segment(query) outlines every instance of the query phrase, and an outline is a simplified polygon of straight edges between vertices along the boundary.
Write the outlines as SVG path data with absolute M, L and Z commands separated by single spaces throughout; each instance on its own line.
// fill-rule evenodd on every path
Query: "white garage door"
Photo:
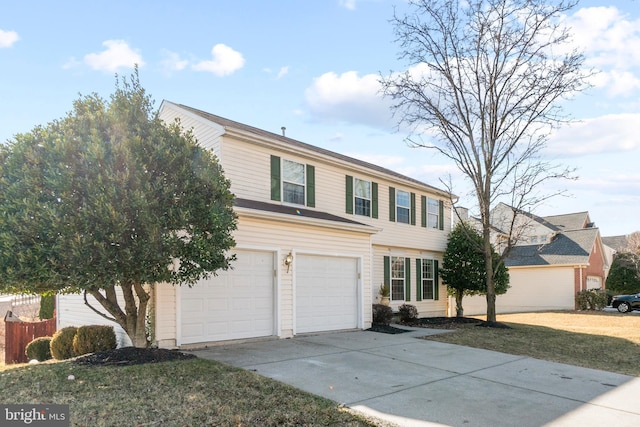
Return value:
M 223 271 L 217 276 L 199 282 L 191 288 L 184 286 L 180 288 L 181 296 L 181 331 L 180 344 L 184 344 L 268 336 L 274 335 L 274 254 L 270 252 L 238 250 L 237 259 L 232 265 L 234 270 Z
M 358 282 L 357 259 L 353 258 L 341 257 L 298 255 L 296 262 L 296 333 L 304 333 L 356 328 L 358 316 L 358 293 L 357 288 Z

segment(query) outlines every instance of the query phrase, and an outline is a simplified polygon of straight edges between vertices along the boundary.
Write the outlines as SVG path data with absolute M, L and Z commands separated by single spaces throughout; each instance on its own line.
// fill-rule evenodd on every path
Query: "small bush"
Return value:
M 113 349 L 117 346 L 115 333 L 113 326 L 99 325 L 90 325 L 88 326 L 82 326 L 78 329 L 73 341 L 73 348 L 76 355 L 80 355 L 102 351 Z
M 412 323 L 418 319 L 418 313 L 417 309 L 414 305 L 408 304 L 402 304 L 399 308 L 399 312 L 398 310 L 400 321 L 403 323 Z
M 393 310 L 388 306 L 380 304 L 373 304 L 373 324 L 386 325 L 390 324 L 393 317 Z
M 54 314 L 55 306 L 55 295 L 42 295 L 40 300 L 40 304 L 39 315 L 40 320 L 44 320 L 53 318 Z
M 26 356 L 30 360 L 36 360 L 41 362 L 43 361 L 50 360 L 52 357 L 50 349 L 50 344 L 53 337 L 40 337 L 36 338 L 27 344 L 25 351 Z
M 601 310 L 607 305 L 608 301 L 608 297 L 606 292 L 601 289 L 589 289 L 591 290 L 580 291 L 577 293 L 575 299 L 578 310 Z
M 73 326 L 69 326 L 56 331 L 52 338 L 50 346 L 52 357 L 57 360 L 65 360 L 76 356 L 73 346 L 73 341 L 77 331 L 77 328 Z

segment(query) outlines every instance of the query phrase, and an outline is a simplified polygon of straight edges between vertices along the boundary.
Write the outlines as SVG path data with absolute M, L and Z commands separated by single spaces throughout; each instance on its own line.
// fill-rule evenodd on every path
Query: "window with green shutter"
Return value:
M 315 166 L 284 159 L 284 160 L 277 156 L 271 155 L 270 160 L 270 176 L 271 180 L 270 184 L 271 200 L 315 207 Z
M 420 282 L 418 286 L 421 290 L 421 298 L 424 300 L 435 300 L 437 291 L 436 280 L 436 269 L 437 261 L 430 259 L 422 259 L 420 263 L 421 265 Z
M 390 257 L 390 279 L 391 301 L 405 301 L 405 293 L 406 289 L 405 284 L 406 276 L 405 269 L 406 265 L 404 257 Z

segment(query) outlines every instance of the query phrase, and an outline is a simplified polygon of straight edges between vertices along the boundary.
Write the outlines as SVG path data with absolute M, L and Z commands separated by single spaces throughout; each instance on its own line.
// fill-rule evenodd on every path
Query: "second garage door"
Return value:
M 200 343 L 205 342 L 260 337 L 274 335 L 275 326 L 274 313 L 274 252 L 237 250 L 237 261 L 232 264 L 234 269 L 220 272 L 219 275 L 199 282 L 191 288 L 184 286 L 180 289 L 181 301 L 180 344 Z
M 304 333 L 356 328 L 358 323 L 358 262 L 356 258 L 313 255 L 298 255 L 296 262 L 295 294 L 296 308 L 296 333 Z

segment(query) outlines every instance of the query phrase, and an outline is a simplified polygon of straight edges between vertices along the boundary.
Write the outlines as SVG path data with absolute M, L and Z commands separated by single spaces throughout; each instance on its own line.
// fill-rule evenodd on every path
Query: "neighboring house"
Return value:
M 540 217 L 527 213 L 515 211 L 512 207 L 500 203 L 492 212 L 492 219 L 495 229 L 494 242 L 499 251 L 508 236 L 508 227 L 513 221 L 518 239 L 505 262 L 510 274 L 510 287 L 506 294 L 497 296 L 496 303 L 497 313 L 549 310 L 575 310 L 575 294 L 582 290 L 603 288 L 610 264 L 599 231 L 586 212 Z M 463 303 L 465 315 L 486 314 L 486 300 L 484 296 L 464 297 Z
M 445 250 L 451 221 L 449 193 L 393 171 L 280 135 L 239 123 L 182 105 L 164 101 L 160 108 L 160 116 L 166 122 L 180 121 L 185 130 L 192 130 L 201 145 L 216 155 L 236 197 L 235 210 L 238 216 L 238 228 L 235 233 L 237 259 L 232 269 L 190 287 L 163 284 L 155 286 L 153 327 L 156 341 L 162 347 L 196 346 L 216 341 L 277 336 L 282 338 L 321 331 L 370 328 L 373 304 L 383 282 L 391 286 L 391 306 L 396 309 L 405 302 L 416 306 L 421 316 L 443 316 L 446 312 L 446 293 L 438 278 L 438 268 Z M 61 322 L 83 323 L 87 310 L 79 296 L 61 296 L 59 315 Z

